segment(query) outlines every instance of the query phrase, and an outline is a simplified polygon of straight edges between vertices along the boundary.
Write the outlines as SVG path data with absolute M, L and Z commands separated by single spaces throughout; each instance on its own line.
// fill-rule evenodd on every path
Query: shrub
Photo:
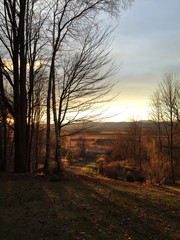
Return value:
M 104 172 L 104 165 L 107 159 L 108 158 L 104 155 L 99 155 L 96 161 L 97 166 L 97 170 L 99 174 L 103 174 Z
M 144 176 L 139 175 L 138 177 L 137 175 L 136 181 L 142 183 L 143 183 L 147 180 L 146 179 Z
M 114 179 L 118 179 L 119 177 L 119 173 L 117 168 L 115 167 L 105 166 L 104 169 L 104 175 L 109 178 Z
M 72 165 L 73 163 L 74 155 L 70 152 L 68 152 L 66 156 L 66 158 L 68 161 L 69 165 Z
M 134 182 L 134 176 L 132 174 L 128 174 L 126 177 L 126 180 L 129 182 Z
M 157 144 L 155 140 L 152 140 L 152 142 L 148 143 L 146 147 L 147 147 L 148 153 L 148 161 L 144 164 L 143 165 L 143 171 L 146 176 L 147 180 L 151 183 L 160 184 L 164 183 L 165 180 L 169 178 L 170 174 L 170 162 L 167 156 L 159 151 Z

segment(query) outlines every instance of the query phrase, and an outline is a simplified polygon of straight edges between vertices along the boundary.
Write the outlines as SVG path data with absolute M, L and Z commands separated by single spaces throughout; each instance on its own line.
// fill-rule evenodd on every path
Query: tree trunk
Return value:
M 62 155 L 61 152 L 61 148 L 60 135 L 60 131 L 57 118 L 56 101 L 56 96 L 55 79 L 55 67 L 53 62 L 52 67 L 52 104 L 54 120 L 55 133 L 56 141 L 56 158 L 57 170 L 57 174 L 62 174 L 63 168 L 62 170 L 61 155 Z
M 47 119 L 46 126 L 46 156 L 44 164 L 44 172 L 47 173 L 48 173 L 49 169 L 50 153 L 50 144 L 51 128 L 51 124 L 50 126 L 51 119 L 50 115 L 51 103 L 51 91 L 52 85 L 51 80 L 52 82 L 51 77 L 51 72 L 50 75 L 48 85 L 47 99 L 46 114 Z
M 173 131 L 174 127 L 173 124 L 173 119 L 172 114 L 173 114 L 171 110 L 170 116 L 171 114 L 170 119 L 171 117 L 170 121 L 171 119 L 170 126 L 170 155 L 171 169 L 172 177 L 172 181 L 175 185 L 175 181 L 174 166 L 173 151 Z
M 7 116 L 7 112 L 0 95 L 0 111 L 2 112 L 0 112 L 2 119 L 2 124 L 0 126 L 0 139 L 1 137 L 0 142 L 0 170 L 2 171 L 6 171 L 7 163 L 7 129 L 6 122 Z M 1 81 L 2 79 L 2 73 L 1 75 Z
M 25 20 L 26 4 L 26 0 L 21 0 L 20 3 L 19 23 L 18 34 L 15 25 L 13 30 L 14 40 L 14 51 L 13 58 L 14 80 L 14 117 L 15 123 L 14 127 L 15 141 L 15 160 L 14 171 L 23 173 L 28 171 L 27 154 L 26 148 L 27 144 L 26 128 L 27 128 L 26 118 L 27 110 L 26 87 L 26 67 L 25 44 L 25 36 L 24 38 L 25 30 Z M 16 18 L 14 20 L 14 25 L 16 22 Z M 15 12 L 13 17 L 15 18 Z

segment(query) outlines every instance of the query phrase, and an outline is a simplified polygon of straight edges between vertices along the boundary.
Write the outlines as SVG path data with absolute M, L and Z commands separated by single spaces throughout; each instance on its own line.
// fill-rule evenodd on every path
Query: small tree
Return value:
M 113 143 L 112 148 L 112 152 L 110 157 L 110 161 L 116 161 L 127 160 L 129 158 L 128 141 L 128 134 L 126 133 L 122 133 Z
M 130 125 L 128 129 L 127 130 L 127 136 L 128 154 L 128 158 L 132 159 L 137 166 L 138 166 L 140 172 L 142 169 L 143 151 L 143 132 L 142 123 L 143 122 L 134 120 L 130 122 Z
M 149 137 L 146 141 L 145 146 L 147 153 L 147 159 L 145 163 L 144 161 L 143 167 L 143 171 L 145 174 L 147 179 L 149 179 L 151 183 L 157 183 L 161 184 L 162 183 L 169 177 L 170 173 L 170 165 L 167 156 L 159 151 L 158 144 L 156 140 L 156 139 L 151 137 L 151 140 Z

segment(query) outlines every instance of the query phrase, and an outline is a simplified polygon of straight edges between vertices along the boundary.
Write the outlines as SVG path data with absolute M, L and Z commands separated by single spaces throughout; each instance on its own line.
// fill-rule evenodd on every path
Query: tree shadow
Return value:
M 123 240 L 127 239 L 148 240 L 175 239 L 174 235 L 170 232 L 177 231 L 174 227 L 178 227 L 176 223 L 177 217 L 168 213 L 162 203 L 153 202 L 147 194 L 146 198 L 140 194 L 133 193 L 132 189 L 127 187 L 126 191 L 122 188 L 118 188 L 112 184 L 87 178 L 75 178 L 58 182 L 51 182 L 47 179 L 32 179 L 24 178 L 19 180 L 2 182 L 0 184 L 1 189 L 0 204 L 1 217 L 0 224 L 1 239 L 6 240 L 16 239 L 21 240 L 41 239 L 46 240 L 56 239 L 65 240 L 81 239 L 90 240 Z
M 89 181 L 76 180 L 68 184 L 63 185 L 61 191 L 56 186 L 52 186 L 51 190 L 53 191 L 56 196 L 56 206 L 63 205 L 57 209 L 56 209 L 64 219 L 60 218 L 63 224 L 71 225 L 72 236 L 75 230 L 76 233 L 84 233 L 84 239 L 127 239 L 129 236 L 136 240 L 145 239 L 174 239 L 171 235 L 171 229 L 165 229 L 166 226 L 161 226 L 159 225 L 167 221 L 169 227 L 169 222 L 173 219 L 168 216 L 165 218 L 159 217 L 162 209 L 158 212 L 156 208 L 148 199 L 142 199 L 129 193 L 114 189 L 106 184 L 101 183 L 101 184 Z M 68 232 L 69 228 L 67 228 Z

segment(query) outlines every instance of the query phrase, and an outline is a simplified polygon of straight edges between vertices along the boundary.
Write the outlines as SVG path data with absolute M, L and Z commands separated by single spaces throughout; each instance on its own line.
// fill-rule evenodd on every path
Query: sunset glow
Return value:
M 122 12 L 119 22 L 114 34 L 113 52 L 116 57 L 116 62 L 117 66 L 120 66 L 118 72 L 114 78 L 120 83 L 115 90 L 120 92 L 117 100 L 114 104 L 114 106 L 110 106 L 108 113 L 118 113 L 118 117 L 112 117 L 112 121 L 127 121 L 133 116 L 148 120 L 148 110 L 149 106 L 148 102 L 150 97 L 165 73 L 173 73 L 178 74 L 180 67 L 180 33 L 179 29 L 180 15 L 180 0 L 174 0 L 173 3 L 167 0 L 163 1 L 156 1 L 150 0 L 146 1 L 142 0 L 136 0 L 130 9 Z

